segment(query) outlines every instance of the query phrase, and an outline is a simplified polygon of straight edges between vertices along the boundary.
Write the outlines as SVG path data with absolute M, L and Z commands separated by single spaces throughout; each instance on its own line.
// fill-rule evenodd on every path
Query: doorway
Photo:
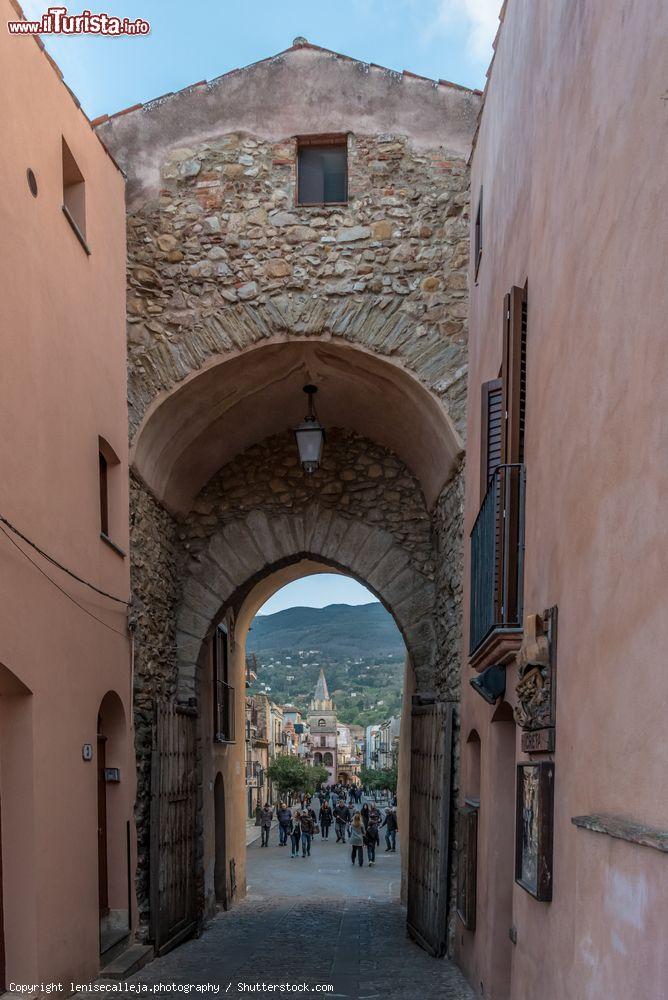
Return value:
M 219 772 L 216 777 L 214 787 L 215 860 L 214 865 L 214 888 L 216 901 L 226 910 L 230 907 L 227 886 L 227 866 L 225 812 L 225 796 L 223 775 Z
M 125 784 L 127 760 L 125 713 L 121 700 L 115 692 L 111 691 L 102 699 L 97 716 L 97 829 L 99 924 L 100 954 L 105 962 L 109 961 L 129 935 L 131 906 L 130 845 Z
M 103 731 L 103 720 L 99 712 L 97 722 L 97 805 L 98 827 L 98 878 L 99 914 L 101 925 L 104 919 L 109 913 L 108 875 L 107 820 L 106 769 L 106 737 Z

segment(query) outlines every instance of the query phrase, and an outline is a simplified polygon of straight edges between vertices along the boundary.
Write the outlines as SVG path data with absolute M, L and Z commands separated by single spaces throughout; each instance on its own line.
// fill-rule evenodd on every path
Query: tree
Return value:
M 285 797 L 290 793 L 294 793 L 304 789 L 306 778 L 306 766 L 298 757 L 286 754 L 281 754 L 276 756 L 270 765 L 267 772 L 269 779 L 277 785 L 281 797 Z
M 322 765 L 317 764 L 313 765 L 305 765 L 305 779 L 306 783 L 304 789 L 310 793 L 314 792 L 318 786 L 328 781 L 329 775 L 329 771 Z
M 322 783 L 328 780 L 328 770 L 321 765 L 308 765 L 295 755 L 281 754 L 276 756 L 270 765 L 267 772 L 269 779 L 278 786 L 279 794 L 284 797 L 291 793 L 296 793 L 302 791 L 311 793 Z
M 379 790 L 388 789 L 393 792 L 397 791 L 398 775 L 396 765 L 391 768 L 377 769 L 371 769 L 364 766 L 361 768 L 360 777 L 361 783 L 372 790 Z

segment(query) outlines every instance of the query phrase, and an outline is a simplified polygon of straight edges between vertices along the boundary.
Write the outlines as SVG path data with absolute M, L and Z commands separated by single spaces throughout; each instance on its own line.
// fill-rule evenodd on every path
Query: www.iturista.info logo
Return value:
M 7 27 L 10 34 L 21 35 L 62 34 L 90 34 L 116 36 L 137 35 L 147 35 L 150 31 L 150 23 L 140 18 L 132 20 L 126 17 L 122 18 L 102 12 L 94 13 L 86 9 L 79 14 L 69 14 L 66 7 L 48 7 L 37 21 L 24 20 L 7 22 Z

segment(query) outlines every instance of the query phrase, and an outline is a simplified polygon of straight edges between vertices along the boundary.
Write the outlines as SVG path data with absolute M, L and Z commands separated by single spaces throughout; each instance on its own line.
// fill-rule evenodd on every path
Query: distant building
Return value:
M 321 764 L 327 769 L 329 777 L 327 782 L 334 783 L 338 780 L 337 753 L 337 720 L 334 703 L 329 694 L 323 670 L 321 669 L 312 700 L 309 707 L 307 722 L 311 732 L 311 748 L 314 764 Z
M 379 761 L 377 766 L 381 769 L 390 769 L 397 765 L 398 759 L 400 735 L 400 726 L 401 722 L 400 717 L 393 717 L 381 723 L 379 731 Z
M 374 724 L 366 727 L 365 746 L 364 752 L 365 766 L 369 769 L 376 769 L 380 766 L 379 761 L 380 729 L 380 724 Z

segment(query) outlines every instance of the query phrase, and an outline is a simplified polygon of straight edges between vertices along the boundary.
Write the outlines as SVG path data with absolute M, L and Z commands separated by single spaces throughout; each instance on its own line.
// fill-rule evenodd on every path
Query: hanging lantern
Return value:
M 325 432 L 316 415 L 314 403 L 314 397 L 318 387 L 312 385 L 306 385 L 303 389 L 308 398 L 308 413 L 303 422 L 293 429 L 298 448 L 301 465 L 309 475 L 318 469 L 321 459 L 323 443 L 325 439 Z

